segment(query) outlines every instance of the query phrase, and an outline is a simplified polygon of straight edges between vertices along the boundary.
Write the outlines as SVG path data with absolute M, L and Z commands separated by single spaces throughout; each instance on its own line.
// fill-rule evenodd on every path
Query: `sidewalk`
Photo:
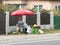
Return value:
M 3 42 L 19 42 L 28 41 L 32 41 L 41 40 L 45 40 L 52 39 L 56 40 L 60 39 L 60 33 L 56 33 L 54 34 L 36 34 L 32 35 L 34 34 L 26 35 L 0 35 L 0 43 Z

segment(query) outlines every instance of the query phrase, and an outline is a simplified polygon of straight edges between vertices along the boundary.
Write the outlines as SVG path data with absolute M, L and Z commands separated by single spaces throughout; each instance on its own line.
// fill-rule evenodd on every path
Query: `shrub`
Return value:
M 0 14 L 4 15 L 5 13 L 3 4 L 0 4 Z
M 58 10 L 54 10 L 56 9 L 52 10 L 54 12 L 54 16 L 59 16 L 60 15 L 60 11 Z

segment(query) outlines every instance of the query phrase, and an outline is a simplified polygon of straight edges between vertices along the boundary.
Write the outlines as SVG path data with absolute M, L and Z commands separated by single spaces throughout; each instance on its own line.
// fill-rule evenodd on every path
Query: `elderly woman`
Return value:
M 18 32 L 21 33 L 23 32 L 24 23 L 20 17 L 18 20 L 18 25 L 19 29 Z

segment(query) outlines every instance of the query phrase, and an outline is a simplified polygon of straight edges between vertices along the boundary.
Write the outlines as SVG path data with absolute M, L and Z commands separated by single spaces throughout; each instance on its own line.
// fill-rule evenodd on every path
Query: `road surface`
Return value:
M 0 45 L 60 45 L 60 33 L 55 33 L 57 34 L 48 34 L 36 35 L 11 35 L 3 36 L 5 35 L 1 36 L 0 37 Z
M 47 40 L 43 41 L 36 41 L 24 42 L 22 44 L 22 42 L 10 43 L 6 43 L 0 44 L 1 45 L 60 45 L 60 40 L 51 40 L 45 41 Z

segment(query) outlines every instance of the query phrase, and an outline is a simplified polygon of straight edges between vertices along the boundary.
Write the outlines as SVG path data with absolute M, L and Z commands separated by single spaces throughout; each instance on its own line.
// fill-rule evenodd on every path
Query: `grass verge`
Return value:
M 54 29 L 55 30 L 50 29 L 48 30 L 43 30 L 44 32 L 44 34 L 53 33 L 60 33 L 60 32 L 59 28 L 58 30 Z

